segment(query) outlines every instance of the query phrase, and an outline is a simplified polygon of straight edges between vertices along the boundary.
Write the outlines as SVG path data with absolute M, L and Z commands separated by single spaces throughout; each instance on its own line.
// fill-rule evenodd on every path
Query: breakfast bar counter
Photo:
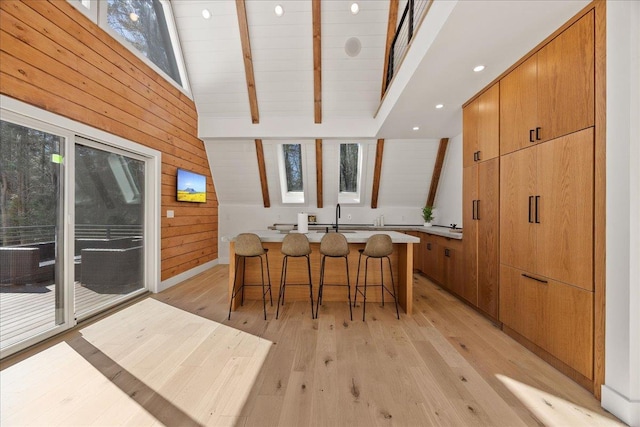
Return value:
M 353 300 L 357 273 L 359 250 L 364 247 L 368 238 L 375 234 L 386 234 L 390 236 L 394 247 L 393 254 L 390 256 L 399 304 L 407 315 L 412 313 L 413 259 L 413 244 L 420 242 L 419 238 L 396 231 L 357 231 L 349 230 L 342 232 L 350 246 L 349 265 L 352 299 Z M 286 234 L 275 230 L 249 231 L 258 235 L 269 256 L 269 272 L 274 296 L 277 301 L 283 256 L 280 250 L 281 244 Z M 317 296 L 321 257 L 319 250 L 321 240 L 326 232 L 310 230 L 307 234 L 312 251 L 310 255 L 314 300 Z M 306 260 L 302 258 L 289 260 L 287 272 L 287 283 L 306 283 L 308 279 Z M 343 259 L 328 259 L 325 274 L 325 283 L 346 283 L 346 276 Z M 260 261 L 256 258 L 248 258 L 244 269 L 246 283 L 257 284 L 261 282 Z M 323 294 L 323 302 L 334 301 L 348 301 L 345 288 L 325 287 Z M 287 287 L 286 301 L 308 301 L 308 287 Z M 232 292 L 236 268 L 234 239 L 230 243 L 229 288 L 229 298 Z M 380 284 L 380 265 L 372 260 L 369 264 L 369 284 Z M 245 299 L 261 300 L 260 288 L 246 288 Z M 380 292 L 373 292 L 367 295 L 367 302 L 380 301 Z M 386 266 L 383 270 L 385 284 L 392 283 Z M 239 264 L 238 275 L 242 275 L 243 267 Z M 361 267 L 361 277 L 364 273 L 364 258 Z M 239 302 L 238 297 L 234 302 L 233 310 Z

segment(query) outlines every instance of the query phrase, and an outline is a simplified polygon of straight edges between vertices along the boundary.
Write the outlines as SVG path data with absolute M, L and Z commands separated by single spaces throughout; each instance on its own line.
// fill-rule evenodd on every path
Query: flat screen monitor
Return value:
M 177 169 L 177 200 L 180 201 L 187 202 L 206 203 L 206 176 L 182 169 Z

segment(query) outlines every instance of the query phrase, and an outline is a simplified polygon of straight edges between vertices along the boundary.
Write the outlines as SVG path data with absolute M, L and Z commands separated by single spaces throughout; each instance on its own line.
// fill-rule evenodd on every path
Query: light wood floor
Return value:
M 346 303 L 327 302 L 320 310 L 319 320 L 311 320 L 308 302 L 286 303 L 279 320 L 275 320 L 275 307 L 268 309 L 268 321 L 263 321 L 261 303 L 248 302 L 227 321 L 227 267 L 220 265 L 170 290 L 145 299 L 22 355 L 0 363 L 1 425 L 158 425 L 177 426 L 200 425 L 265 426 L 423 426 L 620 425 L 618 421 L 601 409 L 597 399 L 504 334 L 487 320 L 420 275 L 414 278 L 414 315 L 396 320 L 393 305 L 367 304 L 367 322 L 361 321 L 361 307 L 354 308 L 354 320 L 350 322 Z

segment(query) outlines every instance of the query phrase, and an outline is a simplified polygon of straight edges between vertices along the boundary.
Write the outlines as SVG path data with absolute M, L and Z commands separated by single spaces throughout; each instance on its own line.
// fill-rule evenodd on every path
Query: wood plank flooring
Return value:
M 317 320 L 311 320 L 309 302 L 286 302 L 277 321 L 274 307 L 268 307 L 268 321 L 262 319 L 261 302 L 249 301 L 227 320 L 227 265 L 220 265 L 164 292 L 152 296 L 43 345 L 0 363 L 1 425 L 145 425 L 320 426 L 458 426 L 623 425 L 604 410 L 592 395 L 511 339 L 482 316 L 423 277 L 414 276 L 414 315 L 396 319 L 393 304 L 367 303 L 367 322 L 361 320 L 362 307 L 355 307 L 352 322 L 345 302 L 324 302 Z

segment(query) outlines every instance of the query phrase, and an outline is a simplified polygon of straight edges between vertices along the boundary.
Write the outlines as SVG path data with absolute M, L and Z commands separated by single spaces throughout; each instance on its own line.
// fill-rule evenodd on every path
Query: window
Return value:
M 301 144 L 282 144 L 279 151 L 280 177 L 283 203 L 304 203 L 304 187 L 302 163 L 302 148 Z
M 354 143 L 344 143 L 340 145 L 340 166 L 339 171 L 340 175 L 339 184 L 339 203 L 360 203 L 360 196 L 362 161 L 362 152 L 360 144 Z
M 107 22 L 110 27 L 131 44 L 179 84 L 182 85 L 180 74 L 176 60 L 163 6 L 159 0 L 107 0 Z
M 166 75 L 167 79 L 174 82 L 180 88 L 188 90 L 186 72 L 179 45 L 177 32 L 169 0 L 67 0 L 75 7 L 108 32 L 157 71 Z

